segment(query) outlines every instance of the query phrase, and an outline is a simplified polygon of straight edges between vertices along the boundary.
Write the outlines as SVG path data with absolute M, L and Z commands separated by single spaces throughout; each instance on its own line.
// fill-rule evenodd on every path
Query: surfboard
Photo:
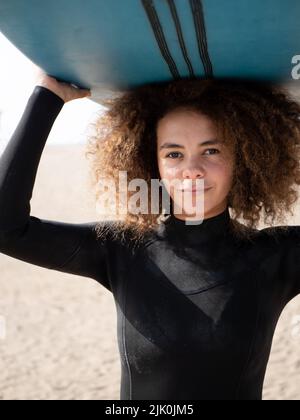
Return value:
M 45 2 L 37 0 L 0 0 L 0 31 L 27 57 L 46 72 L 60 80 L 70 82 L 93 91 L 92 99 L 100 103 L 108 96 L 145 83 L 189 77 L 227 77 L 246 78 L 282 82 L 300 79 L 300 0 L 116 0 L 53 0 Z

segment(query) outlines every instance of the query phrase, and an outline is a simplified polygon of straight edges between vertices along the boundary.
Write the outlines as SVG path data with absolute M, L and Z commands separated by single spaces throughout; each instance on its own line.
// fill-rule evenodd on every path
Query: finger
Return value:
M 83 89 L 81 93 L 83 97 L 90 96 L 91 96 L 91 90 L 87 90 L 85 89 L 84 91 Z

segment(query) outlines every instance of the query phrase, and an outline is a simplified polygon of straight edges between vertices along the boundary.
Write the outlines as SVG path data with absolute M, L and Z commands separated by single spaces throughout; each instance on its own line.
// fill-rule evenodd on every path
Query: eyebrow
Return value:
M 184 149 L 184 146 L 182 145 L 177 144 L 173 143 L 164 143 L 164 144 L 160 146 L 159 150 L 173 148 L 177 148 Z M 208 140 L 198 144 L 200 146 L 210 145 L 221 144 L 221 142 L 215 139 L 211 139 L 213 140 Z

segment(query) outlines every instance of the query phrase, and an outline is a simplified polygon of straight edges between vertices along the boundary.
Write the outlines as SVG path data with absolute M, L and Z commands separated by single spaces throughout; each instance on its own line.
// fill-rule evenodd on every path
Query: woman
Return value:
M 89 92 L 61 83 L 46 75 L 34 89 L 21 120 L 0 160 L 0 252 L 27 262 L 47 268 L 92 278 L 111 291 L 116 303 L 118 322 L 118 341 L 121 360 L 121 399 L 202 400 L 258 400 L 262 398 L 262 387 L 275 327 L 285 305 L 300 292 L 300 226 L 278 226 L 257 230 L 257 224 L 264 209 L 266 221 L 281 218 L 297 199 L 297 192 L 293 187 L 300 184 L 299 159 L 300 125 L 300 106 L 279 89 L 264 84 L 230 80 L 183 80 L 142 86 L 131 90 L 108 102 L 107 113 L 96 123 L 96 135 L 89 140 L 87 154 L 92 156 L 92 171 L 98 199 L 100 195 L 99 180 L 104 177 L 117 181 L 120 171 L 127 171 L 128 182 L 140 177 L 149 185 L 152 179 L 162 179 L 171 199 L 171 209 L 167 213 L 160 202 L 158 213 L 126 213 L 123 219 L 82 224 L 72 224 L 43 220 L 30 215 L 30 201 L 40 157 L 53 123 L 65 102 L 87 96 Z M 192 198 L 193 204 L 199 196 L 203 203 L 203 222 L 196 213 L 193 223 L 187 223 L 195 213 L 188 206 L 175 213 L 179 199 L 174 188 L 169 188 L 168 181 L 179 180 L 179 190 L 193 189 Z M 242 216 L 246 224 L 236 221 Z

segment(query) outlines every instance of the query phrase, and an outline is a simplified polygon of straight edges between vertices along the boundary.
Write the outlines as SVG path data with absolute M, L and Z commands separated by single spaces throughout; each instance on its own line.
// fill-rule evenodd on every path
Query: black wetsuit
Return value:
M 63 105 L 62 99 L 44 87 L 36 86 L 28 102 L 21 120 L 1 157 L 0 164 L 0 252 L 35 265 L 95 279 L 112 293 L 117 308 L 118 336 L 122 372 L 121 383 L 121 399 L 201 400 L 210 399 L 261 399 L 263 382 L 275 327 L 283 308 L 300 290 L 300 226 L 290 226 L 285 230 L 277 226 L 270 236 L 270 229 L 254 230 L 252 241 L 238 240 L 231 234 L 229 210 L 209 219 L 198 225 L 187 225 L 173 215 L 164 222 L 135 249 L 130 242 L 119 241 L 109 234 L 100 240 L 96 240 L 95 223 L 71 224 L 41 219 L 30 215 L 30 201 L 40 158 L 50 130 Z

